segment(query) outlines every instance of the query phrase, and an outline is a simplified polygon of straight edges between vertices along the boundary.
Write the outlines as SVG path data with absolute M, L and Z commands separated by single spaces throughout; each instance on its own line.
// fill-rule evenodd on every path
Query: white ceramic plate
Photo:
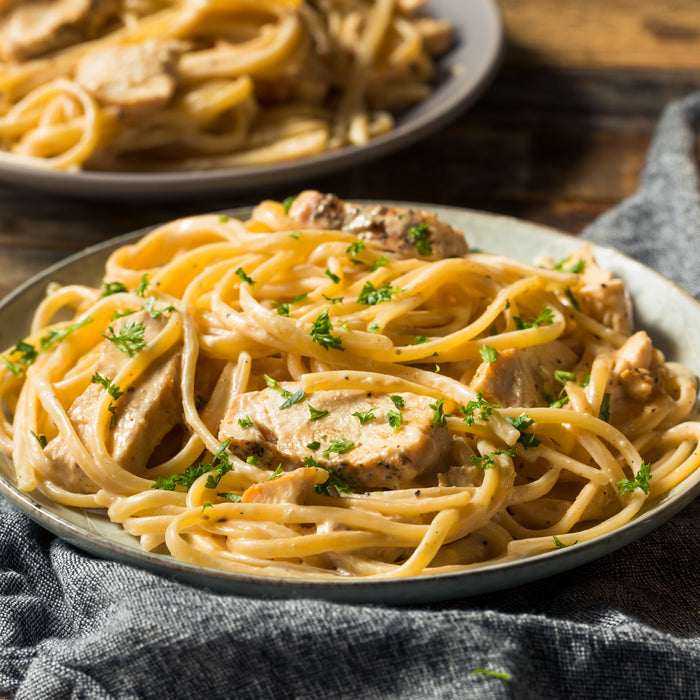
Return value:
M 401 603 L 443 600 L 509 588 L 560 573 L 603 556 L 635 540 L 661 525 L 700 493 L 700 471 L 668 493 L 648 504 L 635 520 L 613 532 L 587 542 L 513 562 L 491 565 L 460 573 L 417 577 L 404 580 L 319 582 L 234 574 L 178 562 L 170 556 L 144 552 L 136 539 L 109 521 L 102 512 L 65 508 L 37 494 L 24 494 L 16 488 L 12 465 L 4 457 L 0 461 L 0 492 L 39 524 L 77 546 L 99 556 L 135 565 L 196 585 L 232 593 L 272 597 L 314 597 L 349 602 Z M 626 281 L 635 306 L 637 326 L 647 330 L 668 359 L 681 361 L 700 375 L 700 305 L 677 286 L 646 267 L 610 249 L 593 246 L 600 265 Z M 582 244 L 580 239 L 522 221 L 464 210 L 413 203 L 403 205 L 435 211 L 440 217 L 463 230 L 471 246 L 531 262 L 538 254 L 547 253 L 555 260 L 563 259 Z M 99 284 L 107 256 L 114 248 L 143 234 L 138 232 L 86 250 L 53 267 L 23 285 L 0 304 L 0 348 L 8 347 L 25 334 L 32 310 L 45 293 L 47 282 Z M 230 215 L 244 218 L 249 210 L 233 210 Z
M 448 123 L 477 99 L 496 71 L 502 51 L 503 37 L 502 24 L 495 0 L 429 0 L 425 8 L 431 16 L 448 18 L 455 27 L 457 40 L 454 47 L 439 62 L 439 80 L 435 90 L 427 99 L 401 114 L 397 119 L 396 128 L 361 147 L 349 147 L 300 160 L 254 167 L 192 172 L 139 173 L 78 172 L 74 173 L 49 171 L 0 163 L 0 180 L 59 194 L 94 198 L 176 197 L 188 195 L 241 191 L 256 187 L 288 183 L 328 173 L 385 155 L 420 139 Z

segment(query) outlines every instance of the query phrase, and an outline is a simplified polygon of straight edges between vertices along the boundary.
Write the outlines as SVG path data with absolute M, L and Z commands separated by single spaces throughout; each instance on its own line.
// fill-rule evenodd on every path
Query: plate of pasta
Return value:
M 527 222 L 465 210 L 408 203 L 349 202 L 310 189 L 284 202 L 264 201 L 253 208 L 180 219 L 88 249 L 26 283 L 0 305 L 0 389 L 5 408 L 0 429 L 0 487 L 4 495 L 43 526 L 87 551 L 219 590 L 250 595 L 315 596 L 345 601 L 408 602 L 462 597 L 527 583 L 602 557 L 660 526 L 700 492 L 700 429 L 696 375 L 700 370 L 700 307 L 670 281 L 621 254 Z
M 298 180 L 377 158 L 406 145 L 445 125 L 478 98 L 498 67 L 502 44 L 502 27 L 495 0 L 228 0 L 42 0 L 38 3 L 7 3 L 0 8 L 0 179 L 62 194 L 113 198 L 154 196 L 165 197 L 238 190 Z

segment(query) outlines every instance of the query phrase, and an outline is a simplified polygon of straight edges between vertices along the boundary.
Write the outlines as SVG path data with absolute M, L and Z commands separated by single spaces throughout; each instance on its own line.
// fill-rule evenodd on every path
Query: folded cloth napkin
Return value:
M 488 698 L 700 698 L 700 540 L 697 535 L 700 507 L 698 499 L 657 531 L 593 563 L 526 586 L 457 601 L 428 605 L 348 605 L 310 599 L 268 600 L 220 594 L 177 583 L 149 572 L 93 557 L 52 536 L 0 498 L 0 691 L 20 698 Z M 595 223 L 584 234 L 586 238 L 616 247 L 671 277 L 693 294 L 700 297 L 700 187 L 695 166 L 700 110 L 700 94 L 669 106 L 661 120 L 638 193 Z

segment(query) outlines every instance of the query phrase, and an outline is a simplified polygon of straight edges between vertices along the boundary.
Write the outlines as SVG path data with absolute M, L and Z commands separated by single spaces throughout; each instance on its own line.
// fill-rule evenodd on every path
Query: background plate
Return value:
M 189 195 L 242 191 L 255 187 L 286 183 L 328 173 L 385 155 L 420 139 L 448 123 L 477 99 L 496 71 L 502 51 L 503 31 L 500 16 L 494 0 L 429 0 L 425 8 L 431 16 L 449 19 L 456 29 L 456 44 L 439 62 L 439 82 L 432 94 L 424 101 L 401 114 L 397 119 L 396 128 L 361 147 L 348 147 L 305 159 L 254 167 L 193 172 L 141 173 L 78 172 L 74 173 L 50 171 L 0 163 L 0 180 L 60 194 L 104 199 L 156 197 L 161 199 Z
M 347 602 L 399 603 L 436 601 L 479 594 L 520 585 L 559 573 L 603 556 L 635 540 L 664 523 L 700 493 L 700 471 L 668 493 L 648 503 L 636 519 L 617 530 L 590 541 L 516 561 L 456 573 L 381 581 L 312 581 L 233 574 L 179 562 L 169 556 L 143 552 L 137 540 L 97 511 L 65 508 L 37 494 L 24 494 L 16 488 L 12 464 L 0 457 L 0 492 L 39 524 L 77 546 L 96 555 L 145 568 L 196 585 L 230 593 L 271 597 L 315 597 Z M 599 264 L 626 281 L 635 307 L 637 328 L 645 328 L 668 359 L 682 362 L 700 375 L 700 305 L 674 284 L 644 266 L 612 250 L 593 245 Z M 472 246 L 531 262 L 537 255 L 546 253 L 558 261 L 582 245 L 580 239 L 522 221 L 448 207 L 398 203 L 402 206 L 434 210 L 442 219 L 462 229 Z M 144 234 L 142 230 L 84 251 L 51 268 L 26 283 L 0 303 L 0 347 L 7 348 L 26 333 L 33 308 L 44 295 L 48 282 L 99 284 L 107 256 L 115 248 Z M 245 217 L 249 210 L 228 211 L 232 216 Z

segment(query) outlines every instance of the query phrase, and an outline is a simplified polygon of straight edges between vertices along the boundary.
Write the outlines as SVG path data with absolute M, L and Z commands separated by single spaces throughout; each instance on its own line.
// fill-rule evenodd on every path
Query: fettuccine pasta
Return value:
M 12 0 L 0 4 L 0 162 L 57 170 L 193 170 L 253 166 L 301 158 L 350 145 L 361 145 L 394 127 L 394 114 L 430 95 L 436 75 L 435 57 L 447 51 L 452 41 L 450 23 L 421 14 L 421 3 L 410 0 L 30 0 Z
M 34 314 L 29 335 L 2 355 L 0 390 L 6 409 L 0 428 L 0 449 L 13 460 L 20 489 L 37 490 L 66 507 L 101 508 L 149 551 L 168 553 L 182 561 L 233 572 L 308 579 L 404 577 L 465 570 L 576 545 L 630 522 L 646 503 L 688 479 L 700 466 L 696 379 L 686 367 L 665 360 L 644 331 L 633 332 L 628 300 L 622 283 L 600 269 L 587 247 L 563 262 L 542 258 L 533 265 L 486 252 L 470 251 L 461 233 L 427 212 L 346 203 L 333 196 L 306 191 L 288 203 L 262 202 L 245 222 L 222 215 L 194 216 L 169 223 L 110 254 L 100 287 L 72 285 L 51 289 Z

